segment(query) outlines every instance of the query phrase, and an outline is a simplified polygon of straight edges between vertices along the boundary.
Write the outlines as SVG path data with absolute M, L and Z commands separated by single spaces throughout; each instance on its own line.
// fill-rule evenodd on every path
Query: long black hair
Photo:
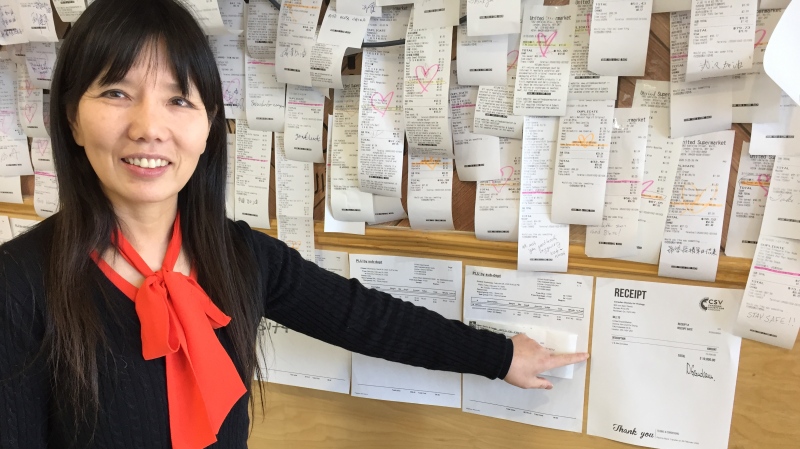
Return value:
M 61 402 L 74 407 L 76 419 L 89 417 L 99 409 L 97 356 L 105 346 L 104 326 L 90 290 L 93 264 L 89 256 L 93 249 L 101 253 L 116 245 L 110 236 L 120 223 L 82 147 L 74 141 L 69 122 L 75 118 L 79 101 L 93 82 L 105 85 L 122 80 L 144 50 L 160 48 L 164 50 L 182 92 L 186 96 L 193 82 L 202 99 L 211 125 L 204 152 L 200 157 L 195 172 L 177 195 L 184 249 L 197 271 L 199 281 L 215 304 L 233 319 L 225 329 L 236 352 L 231 355 L 246 386 L 250 387 L 254 374 L 260 371 L 256 359 L 256 335 L 260 312 L 257 298 L 261 297 L 255 258 L 251 248 L 225 215 L 225 199 L 227 160 L 226 135 L 227 131 L 219 73 L 206 37 L 190 13 L 174 0 L 98 0 L 89 6 L 68 32 L 60 51 L 52 79 L 50 115 L 53 156 L 58 179 L 60 212 L 54 216 L 54 236 L 45 278 L 47 310 L 45 344 L 55 375 L 55 391 Z

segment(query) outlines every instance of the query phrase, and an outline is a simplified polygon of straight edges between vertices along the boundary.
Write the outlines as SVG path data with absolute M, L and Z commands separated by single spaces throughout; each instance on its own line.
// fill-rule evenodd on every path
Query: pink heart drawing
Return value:
M 547 53 L 553 41 L 557 34 L 557 31 L 553 31 L 549 36 L 541 32 L 537 34 L 537 42 L 540 49 L 540 52 L 543 57 L 547 57 Z
M 381 93 L 376 91 L 373 94 L 370 101 L 372 109 L 379 113 L 383 117 L 386 113 L 392 101 L 394 95 L 394 91 L 389 92 L 386 96 L 382 95 Z M 376 96 L 380 98 L 379 103 L 376 107 Z
M 225 103 L 230 105 L 230 104 L 234 103 L 238 104 L 239 99 L 241 98 L 240 89 L 240 82 L 238 78 L 234 79 L 223 82 L 223 98 Z
M 36 148 L 35 148 L 40 157 L 44 157 L 46 152 L 50 145 L 50 141 L 47 139 L 36 140 Z
M 34 88 L 30 79 L 25 79 L 23 87 L 24 93 L 25 91 L 26 98 L 30 97 L 32 95 Z
M 771 179 L 771 175 L 769 174 L 759 174 L 757 178 L 757 182 L 760 187 L 764 190 L 765 194 L 765 196 L 768 195 L 769 191 L 769 187 Z
M 754 47 L 756 47 L 760 46 L 765 38 L 767 33 L 767 29 L 757 29 L 755 33 L 756 37 L 756 41 L 755 42 Z
M 586 24 L 587 34 L 590 34 L 591 30 L 591 25 L 592 15 L 591 13 L 587 13 L 586 16 Z
M 519 56 L 519 51 L 517 50 L 512 50 L 507 53 L 507 62 L 508 60 L 512 61 L 507 63 L 507 71 L 511 70 L 512 68 L 516 68 Z M 512 56 L 513 54 L 513 58 L 512 60 Z
M 505 187 L 510 180 L 513 175 L 515 170 L 513 166 L 505 166 L 500 169 L 502 179 L 502 183 L 498 183 L 496 182 L 492 184 L 497 193 L 500 193 Z
M 415 75 L 418 82 L 422 89 L 422 92 L 427 92 L 428 86 L 432 83 L 433 79 L 438 73 L 440 69 L 439 64 L 434 64 L 426 68 L 423 66 L 417 66 L 415 69 Z
M 29 103 L 22 107 L 22 109 L 25 117 L 29 124 L 30 123 L 31 123 L 38 108 L 38 105 L 35 103 Z

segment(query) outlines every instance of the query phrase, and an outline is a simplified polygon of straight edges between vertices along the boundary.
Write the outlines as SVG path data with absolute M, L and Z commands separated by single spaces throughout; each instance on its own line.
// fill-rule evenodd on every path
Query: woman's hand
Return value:
M 589 353 L 562 354 L 558 356 L 523 334 L 518 334 L 511 338 L 514 346 L 513 356 L 510 368 L 504 380 L 512 385 L 523 388 L 553 389 L 552 383 L 546 379 L 538 376 L 541 373 L 559 367 L 584 361 L 589 357 Z

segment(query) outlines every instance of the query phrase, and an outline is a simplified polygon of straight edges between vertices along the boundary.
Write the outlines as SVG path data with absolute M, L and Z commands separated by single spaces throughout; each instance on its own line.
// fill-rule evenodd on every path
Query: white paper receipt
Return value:
M 731 333 L 743 291 L 737 290 L 598 278 L 596 287 L 587 434 L 636 445 L 664 449 L 726 449 L 728 444 L 739 358 L 741 339 Z

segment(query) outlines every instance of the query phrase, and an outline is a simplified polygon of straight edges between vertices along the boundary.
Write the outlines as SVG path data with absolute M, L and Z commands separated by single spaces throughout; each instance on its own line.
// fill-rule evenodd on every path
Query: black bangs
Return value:
M 142 54 L 149 54 L 148 71 L 158 70 L 159 52 L 166 51 L 164 58 L 169 64 L 183 95 L 188 95 L 192 80 L 211 118 L 222 106 L 221 92 L 217 93 L 219 77 L 214 57 L 203 34 L 188 11 L 173 0 L 97 0 L 83 13 L 68 34 L 67 40 L 74 48 L 62 49 L 62 53 L 73 55 L 72 61 L 65 61 L 64 91 L 67 109 L 73 112 L 81 95 L 97 80 L 102 86 L 121 81 Z

